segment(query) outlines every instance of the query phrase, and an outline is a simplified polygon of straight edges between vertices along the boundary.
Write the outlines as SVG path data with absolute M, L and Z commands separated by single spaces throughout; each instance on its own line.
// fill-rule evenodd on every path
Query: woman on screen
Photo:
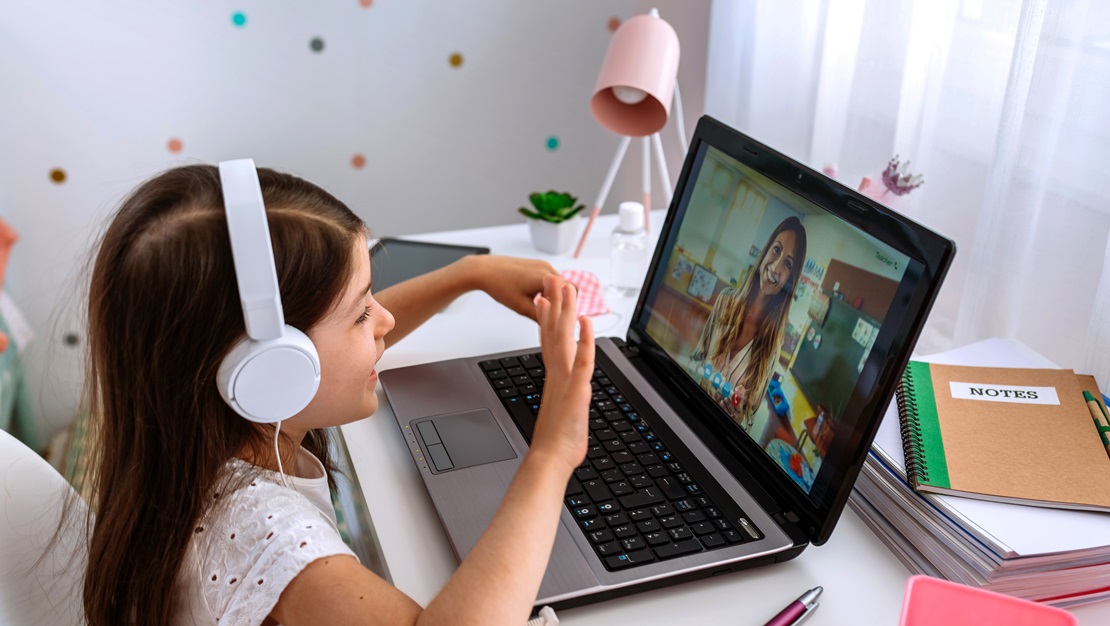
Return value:
M 728 414 L 745 429 L 751 426 L 752 417 L 767 388 L 783 338 L 793 294 L 805 260 L 807 243 L 805 230 L 798 217 L 789 217 L 781 222 L 769 236 L 750 275 L 740 289 L 728 288 L 719 294 L 709 318 L 691 355 L 692 374 Z

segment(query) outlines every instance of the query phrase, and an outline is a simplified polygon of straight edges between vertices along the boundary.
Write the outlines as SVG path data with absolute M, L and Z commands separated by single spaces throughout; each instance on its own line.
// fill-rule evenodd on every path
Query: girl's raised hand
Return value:
M 590 382 L 594 367 L 594 339 L 591 321 L 586 317 L 576 318 L 577 296 L 574 287 L 557 276 L 544 276 L 543 281 L 543 292 L 536 300 L 535 306 L 540 330 L 543 359 L 546 373 L 543 394 L 531 445 L 531 451 L 552 455 L 558 462 L 565 464 L 568 474 L 581 463 L 586 454 L 588 430 L 588 414 L 591 396 Z M 573 339 L 576 319 L 580 326 L 579 341 Z

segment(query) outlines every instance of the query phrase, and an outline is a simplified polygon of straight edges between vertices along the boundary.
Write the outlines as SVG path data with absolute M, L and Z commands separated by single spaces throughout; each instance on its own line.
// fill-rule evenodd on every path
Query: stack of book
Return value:
M 958 488 L 935 494 L 917 490 L 910 484 L 922 476 L 913 469 L 920 459 L 911 459 L 911 471 L 907 474 L 898 407 L 893 403 L 886 413 L 848 504 L 911 571 L 1063 607 L 1110 599 L 1110 514 L 1097 504 L 1080 511 L 1066 503 L 1040 502 L 1038 506 L 1012 503 L 1021 499 L 993 497 L 982 493 L 950 494 L 962 491 Z M 1019 368 L 1054 368 L 1046 359 L 1015 343 L 993 339 L 923 359 L 932 363 Z M 1007 472 L 1006 461 L 980 457 L 980 466 L 1001 475 Z M 1085 485 L 1110 484 L 1110 471 L 1083 477 Z M 997 422 L 998 438 L 1015 427 L 1015 420 Z M 952 465 L 954 487 L 964 466 Z M 1097 430 L 1092 422 L 1090 430 L 1097 442 Z M 1029 465 L 1044 460 L 1030 458 Z M 1101 485 L 1088 489 L 1098 492 Z

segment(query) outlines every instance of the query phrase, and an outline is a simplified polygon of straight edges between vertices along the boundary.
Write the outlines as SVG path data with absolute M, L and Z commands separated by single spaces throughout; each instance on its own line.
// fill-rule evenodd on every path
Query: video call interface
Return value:
M 678 234 L 659 264 L 666 272 L 652 282 L 645 303 L 646 333 L 665 351 L 739 429 L 752 439 L 805 493 L 810 494 L 837 433 L 856 426 L 844 412 L 910 259 L 709 145 L 702 145 Z

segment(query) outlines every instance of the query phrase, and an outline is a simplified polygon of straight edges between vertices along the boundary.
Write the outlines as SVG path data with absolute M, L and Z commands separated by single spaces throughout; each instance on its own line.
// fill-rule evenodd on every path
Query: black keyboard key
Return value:
M 699 496 L 694 498 L 696 504 L 701 507 L 708 507 L 713 506 L 711 502 L 707 497 L 703 496 Z
M 684 512 L 695 510 L 695 506 L 687 500 L 682 500 L 674 502 L 675 511 Z
M 517 424 L 526 440 L 530 443 L 535 425 L 535 417 L 524 402 L 518 397 L 504 399 L 503 404 L 508 410 L 513 420 Z
M 645 549 L 634 553 L 627 553 L 605 558 L 605 563 L 608 568 L 612 570 L 616 570 L 633 565 L 650 562 L 655 560 L 655 556 L 650 551 Z
M 655 532 L 644 534 L 644 539 L 650 546 L 655 547 L 670 542 L 670 538 L 666 532 L 660 531 Z
M 528 375 L 534 379 L 543 379 L 545 376 L 545 372 L 544 368 L 540 367 L 527 369 Z
M 587 533 L 602 529 L 604 526 L 603 520 L 598 518 L 579 521 L 580 525 Z
M 744 540 L 742 535 L 734 529 L 730 529 L 726 530 L 722 530 L 720 534 L 730 543 L 740 543 Z
M 606 516 L 605 517 L 606 524 L 610 526 L 620 526 L 629 524 L 629 518 L 625 513 L 621 512 Z
M 522 367 L 518 366 L 506 367 L 506 373 L 511 377 L 526 375 L 526 370 Z
M 612 531 L 615 536 L 619 538 L 628 538 L 638 535 L 635 527 L 628 525 L 613 527 Z
M 519 395 L 519 393 L 516 389 L 512 387 L 500 389 L 498 391 L 499 396 L 503 399 L 507 398 L 511 398 Z
M 577 495 L 566 498 L 567 505 L 573 508 L 578 508 L 590 504 L 589 500 L 581 495 Z
M 511 381 L 507 378 L 503 378 L 492 381 L 493 387 L 499 390 L 510 389 L 519 392 L 513 385 Z
M 637 463 L 632 463 L 620 464 L 620 469 L 626 476 L 630 476 L 642 474 L 643 470 L 641 466 Z
M 508 376 L 504 369 L 495 369 L 486 371 L 486 375 L 488 379 L 493 380 L 502 379 L 506 379 Z
M 637 442 L 628 445 L 628 451 L 635 455 L 638 455 L 650 452 L 650 448 L 646 443 L 642 442 Z M 641 461 L 642 465 L 648 465 L 648 464 Z
M 592 460 L 604 457 L 608 454 L 600 444 L 596 444 L 589 447 L 587 453 L 587 458 Z
M 655 479 L 656 484 L 665 497 L 669 500 L 676 500 L 683 499 L 686 495 L 686 491 L 673 476 L 666 476 Z
M 700 511 L 694 510 L 683 513 L 682 516 L 686 521 L 688 523 L 693 523 L 704 522 L 706 519 L 705 515 Z
M 693 495 L 698 495 L 702 493 L 702 491 L 699 485 L 695 483 L 692 483 L 684 486 L 688 494 Z
M 657 489 L 649 487 L 641 490 L 631 495 L 625 496 L 619 499 L 623 508 L 628 509 L 639 508 L 656 504 L 662 503 L 664 499 Z
M 651 519 L 640 522 L 636 524 L 637 529 L 642 533 L 656 532 L 661 530 L 662 528 L 659 522 L 655 519 Z
M 624 450 L 614 453 L 610 456 L 617 465 L 624 465 L 628 463 L 634 462 L 635 458 L 631 453 L 626 450 Z
M 596 507 L 587 505 L 574 508 L 572 512 L 577 519 L 587 519 L 595 517 L 597 513 Z
M 487 372 L 491 370 L 500 369 L 500 363 L 496 360 L 488 360 L 480 362 L 479 364 L 482 369 Z
M 592 462 L 593 467 L 600 472 L 609 470 L 613 470 L 616 466 L 612 459 L 607 456 L 595 459 Z
M 731 525 L 727 520 L 719 518 L 711 520 L 712 522 L 718 529 L 723 530 L 730 529 Z
M 720 535 L 716 533 L 713 533 L 700 538 L 702 542 L 707 548 L 714 548 L 727 544 L 726 540 Z
M 610 530 L 606 529 L 599 530 L 589 533 L 589 537 L 592 543 L 603 543 L 613 541 L 614 537 Z
M 612 494 L 604 482 L 600 480 L 588 480 L 581 483 L 590 499 L 596 503 L 604 502 L 612 499 Z
M 676 473 L 676 479 L 682 484 L 688 484 L 693 482 L 692 477 L 688 473 L 684 472 Z M 708 504 L 704 504 L 701 506 L 708 506 Z
M 622 433 L 631 431 L 635 430 L 631 423 L 625 421 L 613 424 L 613 430 L 617 433 Z
M 676 515 L 670 515 L 660 516 L 659 521 L 662 526 L 667 529 L 675 528 L 684 525 L 684 521 Z
M 669 536 L 676 541 L 686 539 L 693 537 L 693 534 L 690 529 L 684 526 L 668 529 Z
M 610 439 L 602 442 L 603 447 L 609 452 L 615 452 L 625 448 L 624 444 L 621 440 L 617 439 Z
M 630 477 L 629 480 L 630 484 L 637 489 L 653 486 L 654 481 L 646 475 L 641 474 L 639 475 Z
M 668 515 L 673 515 L 675 512 L 673 507 L 670 504 L 665 503 L 652 507 L 652 512 L 658 517 L 662 517 Z
M 626 432 L 620 434 L 620 439 L 625 443 L 633 443 L 637 442 L 641 440 L 641 435 L 633 430 Z
M 690 529 L 697 535 L 706 535 L 715 532 L 715 527 L 711 523 L 705 522 L 701 522 L 690 525 Z
M 615 409 L 616 405 L 612 401 L 608 400 L 602 400 L 594 403 L 594 407 L 603 414 L 607 411 L 611 411 Z
M 516 388 L 523 394 L 535 393 L 538 389 L 533 383 L 529 383 L 522 385 L 517 385 Z
M 720 511 L 715 507 L 710 506 L 704 509 L 704 512 L 707 517 L 711 519 L 716 519 L 721 517 Z
M 677 541 L 654 548 L 655 555 L 662 559 L 671 558 L 702 551 L 702 546 L 696 539 L 691 538 Z
M 612 501 L 604 502 L 596 505 L 597 510 L 599 514 L 603 515 L 607 515 L 615 513 L 620 510 L 619 509 L 616 503 Z
M 578 480 L 583 481 L 594 480 L 599 478 L 598 473 L 592 468 L 587 467 L 583 468 L 579 468 L 575 470 L 575 476 Z
M 628 516 L 633 522 L 637 522 L 652 518 L 651 517 L 651 512 L 646 509 L 637 509 L 628 512 Z
M 670 475 L 670 471 L 663 465 L 655 465 L 645 468 L 648 474 L 653 477 L 658 478 Z
M 590 431 L 594 432 L 608 428 L 608 423 L 602 418 L 593 418 L 588 421 Z
M 572 477 L 568 482 L 567 489 L 566 487 L 565 494 L 567 496 L 572 496 L 584 493 L 582 487 L 578 480 Z
M 508 368 L 509 367 L 515 366 L 520 364 L 518 357 L 512 356 L 508 357 L 500 358 L 500 364 L 504 367 Z
M 635 488 L 626 481 L 621 480 L 610 484 L 610 489 L 615 496 L 619 497 L 631 494 L 635 492 Z
M 642 537 L 634 536 L 629 538 L 621 540 L 621 544 L 627 552 L 631 552 L 644 549 L 648 546 Z
M 607 483 L 611 483 L 623 480 L 624 476 L 618 469 L 612 469 L 600 472 L 601 478 Z
M 660 463 L 660 462 L 656 454 L 648 452 L 650 453 L 637 455 L 637 461 L 642 465 L 646 467 L 656 465 Z M 632 446 L 629 446 L 631 451 Z
M 532 379 L 525 374 L 521 374 L 523 375 L 511 376 L 510 375 L 510 379 L 518 386 L 523 385 L 529 385 L 533 384 Z
M 603 544 L 595 545 L 595 549 L 600 556 L 608 556 L 621 553 L 622 549 L 616 541 L 611 541 Z
M 602 441 L 616 438 L 616 434 L 607 424 L 606 428 L 596 431 L 596 436 Z

